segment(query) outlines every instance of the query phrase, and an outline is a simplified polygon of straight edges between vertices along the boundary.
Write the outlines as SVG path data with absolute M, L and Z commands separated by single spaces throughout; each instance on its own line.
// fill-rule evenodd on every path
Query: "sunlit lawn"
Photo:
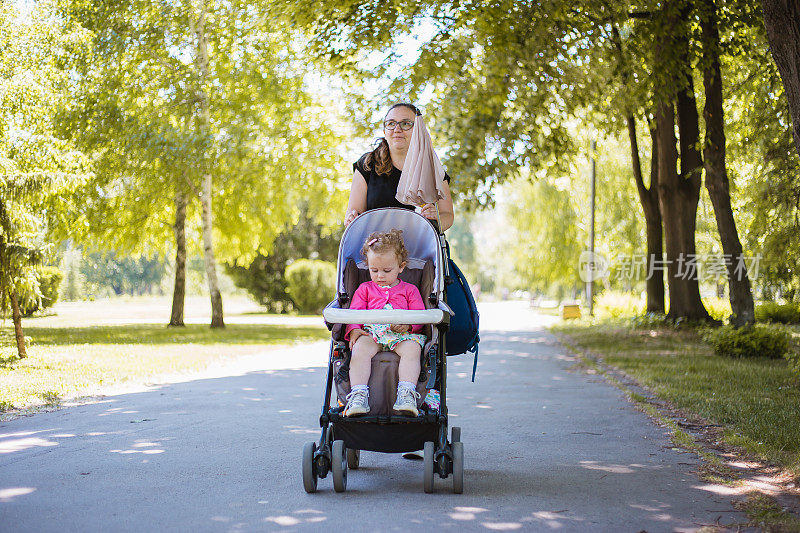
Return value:
M 230 324 L 223 329 L 212 329 L 206 324 L 190 324 L 182 328 L 169 328 L 162 324 L 85 325 L 78 327 L 51 327 L 36 325 L 25 327 L 25 335 L 31 338 L 27 359 L 17 359 L 12 323 L 8 320 L 0 329 L 0 411 L 42 404 L 58 403 L 61 399 L 104 387 L 134 382 L 143 383 L 163 375 L 201 370 L 213 363 L 266 351 L 275 346 L 323 340 L 330 337 L 321 320 L 318 325 Z M 41 323 L 45 319 L 35 319 L 28 322 Z M 54 317 L 49 323 L 59 323 Z
M 800 380 L 792 375 L 785 360 L 751 359 L 734 359 L 716 356 L 694 331 L 656 327 L 639 328 L 618 321 L 595 324 L 576 322 L 555 326 L 553 330 L 567 335 L 578 345 L 601 356 L 604 362 L 623 371 L 677 407 L 725 427 L 724 435 L 727 442 L 741 446 L 767 459 L 779 462 L 800 474 Z

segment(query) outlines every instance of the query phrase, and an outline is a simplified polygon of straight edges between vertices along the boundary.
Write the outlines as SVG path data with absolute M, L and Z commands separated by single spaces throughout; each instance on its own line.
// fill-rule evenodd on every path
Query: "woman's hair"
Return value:
M 361 254 L 366 258 L 369 251 L 374 253 L 381 254 L 391 251 L 396 254 L 399 264 L 407 262 L 409 254 L 404 244 L 402 230 L 397 229 L 393 229 L 387 232 L 374 232 L 370 234 L 361 250 Z
M 391 173 L 392 167 L 392 163 L 390 155 L 388 142 L 385 137 L 381 137 L 378 141 L 376 148 L 372 152 L 368 153 L 364 162 L 364 168 L 370 171 L 370 165 L 374 163 L 375 170 L 378 174 L 387 175 Z M 402 102 L 394 105 L 389 108 L 385 116 L 393 109 L 399 107 L 405 107 L 414 112 L 416 116 L 422 115 L 417 107 L 410 103 Z

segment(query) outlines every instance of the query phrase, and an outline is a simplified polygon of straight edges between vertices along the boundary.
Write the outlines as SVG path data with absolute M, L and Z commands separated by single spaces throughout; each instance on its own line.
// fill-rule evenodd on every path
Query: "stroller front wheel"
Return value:
M 346 490 L 347 480 L 347 471 L 348 465 L 347 456 L 343 440 L 335 440 L 333 442 L 331 454 L 331 467 L 333 478 L 333 484 L 336 492 L 343 492 Z
M 304 488 L 307 493 L 312 493 L 316 492 L 317 486 L 317 476 L 314 470 L 314 457 L 316 449 L 316 442 L 309 442 L 304 445 L 302 459 L 302 466 L 303 482 Z

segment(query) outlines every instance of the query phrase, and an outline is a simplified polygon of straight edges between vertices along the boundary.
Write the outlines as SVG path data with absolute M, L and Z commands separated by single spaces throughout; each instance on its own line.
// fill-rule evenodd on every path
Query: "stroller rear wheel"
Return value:
M 304 488 L 307 493 L 312 493 L 316 492 L 317 486 L 317 475 L 314 469 L 314 457 L 316 449 L 316 442 L 309 442 L 304 445 L 302 459 L 302 466 L 303 482 Z
M 432 493 L 434 490 L 434 443 L 430 441 L 425 441 L 423 450 L 424 466 L 424 474 L 423 487 L 425 493 Z
M 333 484 L 336 492 L 343 492 L 346 490 L 348 461 L 343 440 L 335 440 L 333 442 L 331 454 L 331 467 L 333 478 Z
M 360 458 L 360 450 L 348 448 L 347 451 L 347 464 L 348 468 L 354 470 L 359 468 Z
M 452 450 L 453 460 L 452 464 L 453 468 L 453 489 L 454 493 L 459 494 L 463 493 L 463 479 L 464 469 L 463 456 L 464 458 L 463 449 L 463 442 L 457 441 L 452 443 Z

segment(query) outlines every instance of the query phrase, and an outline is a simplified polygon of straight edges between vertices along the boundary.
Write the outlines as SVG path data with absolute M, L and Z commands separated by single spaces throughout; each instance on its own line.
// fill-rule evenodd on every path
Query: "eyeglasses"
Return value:
M 414 127 L 414 121 L 404 120 L 399 122 L 394 120 L 389 120 L 384 122 L 384 129 L 391 131 L 395 130 L 398 125 L 402 131 L 407 131 Z

